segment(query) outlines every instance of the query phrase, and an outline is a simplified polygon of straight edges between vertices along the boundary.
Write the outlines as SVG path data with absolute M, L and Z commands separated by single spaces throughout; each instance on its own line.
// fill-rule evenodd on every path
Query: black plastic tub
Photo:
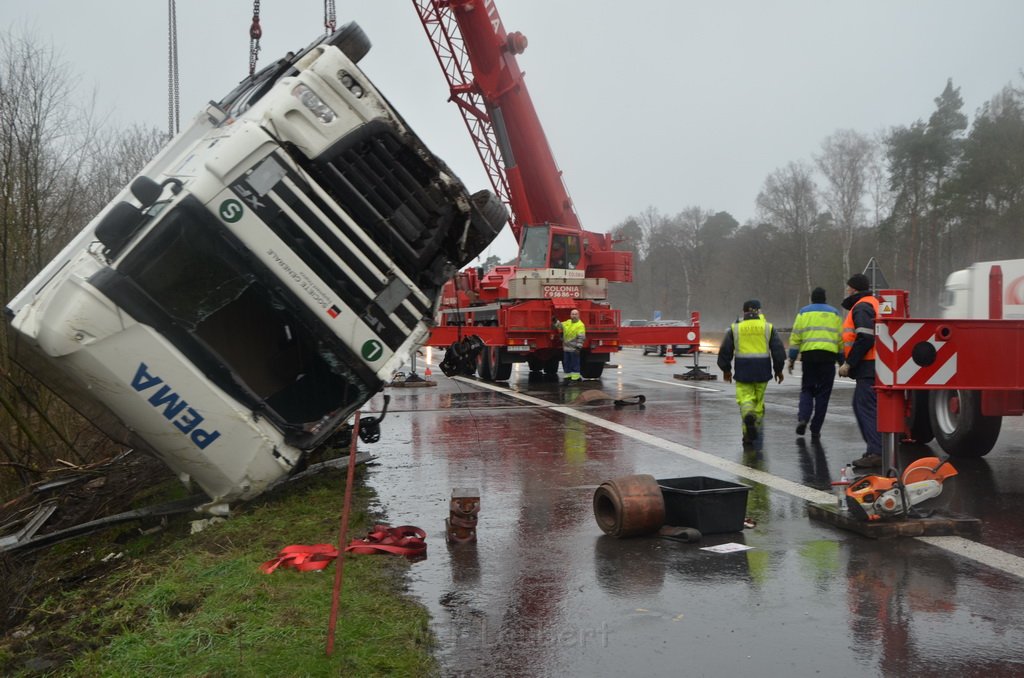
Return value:
M 746 512 L 746 505 L 749 486 L 708 477 L 691 477 L 656 480 L 663 494 L 665 506 L 665 525 L 695 528 L 703 534 L 711 534 L 737 532 L 742 531 Z

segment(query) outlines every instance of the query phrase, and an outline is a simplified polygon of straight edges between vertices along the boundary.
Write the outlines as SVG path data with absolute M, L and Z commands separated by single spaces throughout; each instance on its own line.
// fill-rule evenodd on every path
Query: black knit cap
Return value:
M 761 309 L 761 301 L 754 299 L 744 302 L 743 307 L 743 312 L 751 312 L 756 311 Z
M 812 303 L 826 303 L 826 290 L 821 287 L 817 287 L 813 290 L 812 290 L 810 298 Z
M 870 287 L 870 282 L 866 275 L 858 272 L 850 277 L 846 284 L 851 288 L 857 291 L 867 291 Z

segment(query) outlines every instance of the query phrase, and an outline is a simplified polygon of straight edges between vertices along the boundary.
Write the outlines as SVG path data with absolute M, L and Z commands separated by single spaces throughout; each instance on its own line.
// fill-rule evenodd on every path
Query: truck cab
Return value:
M 61 393 L 73 389 L 121 422 L 113 439 L 151 450 L 184 480 L 195 482 L 210 498 L 210 506 L 253 497 L 300 466 L 304 454 L 322 444 L 391 377 L 429 333 L 443 283 L 489 244 L 505 223 L 506 211 L 489 191 L 470 194 L 442 160 L 430 152 L 355 63 L 370 47 L 358 26 L 350 24 L 271 65 L 201 112 L 5 309 L 19 340 L 19 354 Z

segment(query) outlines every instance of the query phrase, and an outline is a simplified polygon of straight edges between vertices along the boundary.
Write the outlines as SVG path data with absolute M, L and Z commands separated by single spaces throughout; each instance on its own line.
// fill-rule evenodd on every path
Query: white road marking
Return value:
M 641 381 L 645 381 L 676 386 L 698 390 L 714 392 L 722 392 L 723 389 L 708 388 L 680 382 L 681 381 L 670 381 L 651 378 L 641 378 Z
M 670 441 L 636 429 L 603 419 L 567 406 L 551 406 L 550 402 L 490 383 L 458 376 L 453 378 L 476 386 L 504 394 L 523 401 L 545 406 L 549 409 L 623 435 L 644 443 L 707 465 L 809 502 L 818 503 L 829 503 L 834 501 L 834 495 L 734 462 L 720 458 L 692 447 Z M 1024 579 L 1024 559 L 965 538 L 952 536 L 914 538 L 941 549 L 1019 578 Z

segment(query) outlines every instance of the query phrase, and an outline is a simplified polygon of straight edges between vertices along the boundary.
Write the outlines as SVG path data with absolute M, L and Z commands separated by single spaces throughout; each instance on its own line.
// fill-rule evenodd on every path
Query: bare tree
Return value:
M 140 158 L 154 149 L 144 132 L 125 135 L 108 134 L 104 144 L 96 134 L 103 123 L 95 117 L 91 101 L 78 95 L 75 78 L 53 49 L 30 36 L 0 32 L 0 241 L 0 296 L 6 304 L 111 196 L 112 190 L 102 184 L 103 176 L 122 184 L 141 167 Z M 77 415 L 55 395 L 21 370 L 14 358 L 14 339 L 7 323 L 0 323 L 0 440 L 0 460 L 9 462 L 5 469 L 17 468 L 20 482 L 30 481 L 32 473 L 52 463 L 57 456 L 82 462 L 91 446 L 103 443 L 89 423 Z
M 790 236 L 797 249 L 797 259 L 802 265 L 803 291 L 797 291 L 795 302 L 804 297 L 811 288 L 810 269 L 810 241 L 818 218 L 817 191 L 810 166 L 803 162 L 790 162 L 787 166 L 776 170 L 766 178 L 763 188 L 756 198 L 756 204 L 763 219 L 773 224 Z
M 674 295 L 672 289 L 679 268 L 679 248 L 677 229 L 670 219 L 653 207 L 649 207 L 635 219 L 644 233 L 648 248 L 644 264 L 647 272 L 648 293 L 646 297 L 651 305 L 651 310 L 659 310 L 666 311 L 673 306 Z
M 83 196 L 86 200 L 88 215 L 95 214 L 121 191 L 163 146 L 167 140 L 166 132 L 155 127 L 146 127 L 136 124 L 123 129 L 115 128 L 105 129 L 91 138 L 89 155 L 91 159 L 84 180 L 87 186 Z
M 866 193 L 874 148 L 869 138 L 853 130 L 839 130 L 822 141 L 822 153 L 814 158 L 817 166 L 826 179 L 826 185 L 822 192 L 822 199 L 832 216 L 833 221 L 841 236 L 843 272 L 851 271 L 850 255 L 855 230 L 862 225 L 864 213 L 864 198 Z
M 874 134 L 872 138 L 872 150 L 866 173 L 867 177 L 866 190 L 869 198 L 868 215 L 868 226 L 872 229 L 878 229 L 886 218 L 891 214 L 895 200 L 894 196 L 889 186 L 889 178 L 886 171 L 884 141 L 886 132 L 880 131 Z

